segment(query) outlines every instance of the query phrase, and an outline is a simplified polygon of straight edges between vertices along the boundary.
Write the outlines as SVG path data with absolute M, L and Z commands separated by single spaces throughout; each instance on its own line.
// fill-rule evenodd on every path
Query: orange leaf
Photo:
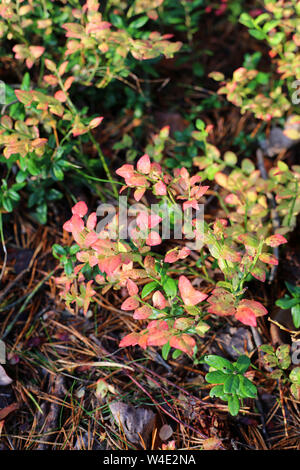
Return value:
M 182 334 L 181 336 L 173 336 L 170 340 L 170 344 L 171 346 L 184 352 L 189 355 L 193 355 L 193 350 L 196 344 L 194 338 L 186 334 Z
M 206 299 L 208 296 L 205 294 L 195 289 L 194 288 L 191 283 L 186 277 L 182 275 L 179 279 L 179 288 L 180 294 L 183 300 L 184 304 L 190 306 L 194 306 Z
M 122 303 L 121 308 L 123 310 L 128 311 L 137 309 L 139 306 L 139 301 L 134 297 L 129 297 Z

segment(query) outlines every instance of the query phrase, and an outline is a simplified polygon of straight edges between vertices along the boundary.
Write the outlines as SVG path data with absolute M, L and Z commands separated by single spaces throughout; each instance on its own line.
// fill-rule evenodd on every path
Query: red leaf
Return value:
M 83 217 L 87 214 L 88 210 L 88 208 L 85 202 L 84 201 L 80 201 L 72 207 L 72 212 L 74 215 L 78 215 L 79 217 Z
M 184 247 L 178 251 L 177 249 L 172 250 L 166 254 L 164 261 L 170 263 L 176 262 L 179 259 L 183 259 L 190 255 L 191 252 L 189 248 L 188 247 Z
M 121 340 L 121 341 L 119 345 L 120 347 L 133 346 L 137 345 L 138 344 L 140 339 L 140 335 L 137 333 L 131 333 L 127 335 Z
M 86 225 L 89 230 L 94 230 L 95 227 L 97 222 L 97 217 L 96 212 L 94 212 L 90 214 L 87 220 L 87 221 Z
M 139 306 L 139 301 L 134 297 L 129 297 L 122 303 L 121 308 L 123 310 L 128 311 L 137 309 Z
M 132 173 L 134 174 L 128 175 L 130 176 L 125 177 L 125 181 L 128 186 L 131 187 L 146 186 L 147 184 L 147 180 L 144 176 L 136 174 Z
M 168 342 L 170 336 L 170 332 L 166 330 L 161 330 L 151 329 L 149 332 L 147 343 L 148 346 L 162 346 Z
M 96 291 L 93 290 L 91 286 L 93 282 L 93 280 L 91 280 L 87 283 L 86 287 L 84 300 L 83 309 L 84 314 L 86 314 L 88 310 L 89 305 L 92 297 L 96 294 Z
M 186 277 L 182 275 L 179 279 L 179 291 L 185 305 L 190 306 L 194 306 L 199 303 L 206 299 L 208 296 L 205 294 L 195 289 L 194 288 L 191 283 Z
M 262 281 L 260 282 L 265 282 L 266 276 L 266 275 L 265 271 L 261 268 L 257 266 L 255 266 L 251 272 L 252 276 L 256 279 Z
M 160 291 L 156 291 L 153 295 L 152 299 L 154 308 L 163 309 L 166 307 L 166 300 L 162 293 Z
M 215 314 L 221 316 L 227 316 L 235 314 L 235 307 L 234 305 L 235 301 L 234 296 L 223 288 L 217 288 L 212 291 L 212 295 L 206 300 L 210 303 L 210 307 L 206 310 L 210 313 Z
M 80 233 L 84 228 L 84 223 L 81 217 L 80 217 L 76 214 L 72 216 L 72 217 L 69 221 L 69 227 L 70 227 L 74 237 L 74 234 L 76 234 Z M 63 225 L 65 227 L 67 223 Z
M 101 117 L 97 117 L 93 119 L 92 119 L 89 124 L 89 126 L 88 124 L 89 129 L 93 129 L 100 125 L 102 121 L 105 118 Z
M 151 165 L 149 155 L 147 154 L 145 154 L 138 160 L 137 165 L 137 170 L 142 173 L 145 174 L 149 174 Z
M 197 191 L 195 195 L 196 199 L 200 199 L 207 191 L 209 188 L 209 186 L 201 186 Z
M 274 265 L 278 265 L 278 260 L 274 255 L 266 253 L 262 253 L 259 257 L 260 260 L 264 263 Z
M 116 169 L 116 174 L 124 178 L 129 177 L 134 174 L 134 169 L 133 165 L 127 164 L 125 164 L 117 170 Z
M 253 311 L 249 308 L 245 306 L 241 305 L 239 305 L 237 309 L 235 317 L 244 324 L 247 325 L 254 326 L 254 328 L 257 324 L 256 317 Z
M 89 233 L 88 233 L 84 240 L 84 245 L 85 247 L 89 247 L 98 240 L 98 236 L 96 232 L 91 232 Z
M 165 184 L 161 181 L 157 183 L 153 186 L 154 192 L 154 194 L 157 195 L 163 196 L 167 194 L 167 188 Z
M 265 242 L 268 246 L 275 247 L 276 247 L 282 244 L 287 243 L 287 241 L 285 237 L 279 234 L 276 234 L 269 237 L 265 240 Z
M 141 211 L 138 215 L 136 219 L 137 226 L 142 230 L 150 229 L 156 226 L 160 223 L 162 219 L 156 214 L 147 215 L 149 214 L 145 211 Z
M 239 307 L 241 305 L 251 309 L 254 313 L 256 317 L 266 315 L 268 312 L 266 308 L 259 302 L 252 300 L 244 299 L 239 303 Z
M 147 319 L 152 313 L 152 309 L 147 305 L 143 305 L 143 306 L 135 310 L 133 317 L 134 319 L 141 320 Z
M 146 243 L 149 246 L 154 246 L 159 245 L 162 241 L 160 236 L 159 233 L 155 232 L 156 231 L 151 231 L 147 238 Z
M 135 282 L 128 278 L 126 286 L 129 294 L 131 296 L 137 295 L 138 293 L 138 287 Z
M 61 102 L 62 103 L 66 102 L 67 98 L 67 94 L 64 91 L 60 90 L 55 93 L 54 98 Z
M 139 188 L 135 190 L 134 194 L 134 198 L 138 203 L 140 200 L 143 196 L 146 190 L 146 188 Z
M 255 317 L 264 315 L 268 313 L 264 306 L 260 303 L 252 300 L 243 299 L 239 304 L 237 308 L 236 315 L 235 315 L 238 320 L 247 325 L 256 326 L 257 322 Z
M 186 334 L 182 334 L 181 336 L 175 336 L 171 337 L 170 341 L 170 345 L 175 348 L 180 350 L 191 356 L 193 354 L 193 350 L 196 344 L 194 338 Z

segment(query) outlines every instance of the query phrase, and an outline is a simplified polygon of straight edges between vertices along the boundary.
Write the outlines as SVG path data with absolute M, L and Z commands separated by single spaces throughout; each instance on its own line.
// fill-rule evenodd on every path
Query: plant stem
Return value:
M 91 140 L 96 148 L 98 153 L 104 169 L 108 179 L 112 186 L 113 191 L 116 198 L 118 198 L 118 191 L 115 185 L 115 184 L 114 180 L 113 180 L 109 169 L 106 163 L 105 158 L 99 144 L 98 143 L 91 132 L 90 130 L 89 132 L 89 136 Z

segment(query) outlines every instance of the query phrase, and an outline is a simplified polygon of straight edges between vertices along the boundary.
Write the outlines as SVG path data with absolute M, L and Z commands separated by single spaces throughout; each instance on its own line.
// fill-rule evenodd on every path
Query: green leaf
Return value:
M 236 154 L 231 151 L 226 151 L 224 155 L 224 160 L 227 164 L 232 165 L 236 165 L 238 159 L 237 158 Z
M 283 371 L 279 369 L 275 369 L 271 371 L 269 377 L 276 380 L 282 378 L 283 374 Z
M 291 310 L 293 321 L 295 327 L 298 328 L 300 327 L 300 303 L 296 304 L 298 305 L 293 306 Z
M 10 189 L 9 188 L 8 193 L 9 198 L 13 200 L 14 201 L 18 201 L 20 200 L 20 196 L 17 192 L 12 189 Z
M 183 354 L 183 352 L 181 350 L 177 349 L 176 348 L 172 355 L 172 358 L 176 360 L 177 358 Z
M 30 89 L 30 75 L 27 71 L 24 75 L 21 86 L 21 90 L 24 90 L 29 91 Z
M 285 280 L 285 284 L 287 288 L 292 295 L 292 296 L 300 298 L 300 286 L 295 286 L 290 283 L 286 281 Z
M 121 29 L 126 29 L 125 25 L 124 24 L 123 19 L 118 15 L 112 13 L 110 16 L 110 20 L 114 27 Z
M 64 270 L 67 275 L 71 275 L 73 272 L 73 265 L 71 260 L 69 258 L 64 265 Z
M 142 27 L 148 22 L 149 18 L 149 17 L 145 15 L 131 22 L 129 26 L 131 30 L 132 29 L 138 29 Z
M 241 165 L 243 172 L 249 175 L 250 174 L 255 170 L 255 166 L 251 160 L 247 158 L 244 158 Z
M 250 361 L 249 357 L 245 355 L 243 355 L 239 357 L 234 365 L 237 370 L 241 373 L 242 373 L 246 372 L 249 367 L 251 362 Z
M 255 385 L 248 379 L 245 377 L 241 375 L 239 375 L 240 381 L 240 388 L 243 393 L 248 397 L 252 398 L 256 398 L 257 394 L 257 390 Z
M 233 371 L 234 369 L 233 365 L 226 359 L 220 356 L 214 355 L 205 355 L 203 359 L 205 363 L 212 367 L 225 373 L 229 373 Z
M 291 362 L 290 353 L 290 345 L 286 344 L 283 344 L 279 346 L 276 351 L 276 356 L 279 362 L 279 365 L 281 369 L 286 369 L 290 366 Z
M 239 386 L 239 379 L 237 375 L 230 374 L 229 376 L 228 374 L 224 384 L 224 392 L 230 394 L 236 394 Z
M 222 287 L 226 289 L 231 290 L 231 286 L 232 287 L 231 283 L 224 281 L 218 281 L 217 284 L 218 287 Z
M 260 14 L 254 21 L 253 19 L 253 23 L 257 26 L 263 22 L 268 20 L 270 19 L 270 15 L 267 13 L 264 13 Z
M 274 28 L 277 27 L 280 22 L 277 20 L 272 20 L 268 22 L 263 26 L 263 30 L 266 34 L 267 33 Z
M 264 32 L 259 30 L 254 29 L 250 29 L 249 32 L 252 36 L 259 40 L 265 39 L 266 36 Z
M 33 159 L 34 158 L 29 158 L 27 162 L 28 169 L 31 175 L 33 176 L 37 176 L 40 172 L 40 171 Z
M 281 299 L 280 299 L 275 302 L 276 306 L 277 306 L 285 310 L 285 309 L 289 309 L 293 307 L 299 303 L 299 298 L 295 298 L 285 297 Z
M 224 383 L 228 376 L 228 374 L 226 374 L 220 371 L 214 371 L 206 374 L 205 379 L 208 383 L 217 384 L 224 384 Z
M 166 281 L 163 282 L 163 288 L 167 296 L 173 298 L 176 296 L 177 292 L 177 286 L 176 281 L 172 278 L 168 276 L 166 277 Z
M 226 400 L 225 395 L 223 387 L 223 385 L 216 385 L 210 390 L 210 394 L 209 394 L 211 398 L 215 397 L 220 398 L 223 400 Z
M 243 387 L 243 382 L 244 376 L 240 374 L 238 375 L 239 383 L 237 394 L 240 398 L 248 398 L 248 396 Z
M 34 214 L 33 215 L 36 220 L 41 224 L 45 224 L 47 221 L 47 204 L 45 203 L 41 203 L 43 204 L 38 205 Z
M 59 165 L 58 164 L 54 164 L 52 168 L 53 172 L 54 175 L 56 179 L 60 181 L 64 179 L 64 175 L 63 171 Z
M 259 349 L 260 349 L 260 351 L 264 352 L 264 353 L 273 355 L 274 354 L 274 350 L 272 346 L 268 345 L 261 345 Z
M 79 245 L 73 245 L 71 246 L 69 251 L 71 255 L 75 255 L 79 250 L 80 252 L 81 247 L 80 249 Z
M 239 19 L 240 23 L 248 27 L 248 28 L 253 27 L 254 21 L 252 17 L 249 14 L 244 12 L 245 13 L 242 13 Z
M 146 297 L 153 291 L 159 287 L 159 285 L 157 281 L 152 281 L 144 286 L 141 293 L 141 298 L 144 299 Z
M 204 121 L 200 119 L 197 119 L 196 122 L 196 128 L 201 131 L 203 131 L 205 129 L 206 125 Z
M 17 174 L 16 177 L 16 181 L 17 183 L 21 183 L 25 181 L 27 177 L 27 174 L 24 172 L 20 170 Z
M 52 251 L 54 256 L 57 255 L 65 255 L 66 253 L 66 252 L 65 248 L 61 246 L 58 244 L 54 244 L 52 247 Z
M 53 188 L 51 188 L 46 194 L 46 198 L 47 200 L 52 201 L 57 200 L 62 198 L 63 196 L 61 192 Z
M 168 358 L 169 353 L 171 348 L 169 340 L 162 348 L 162 356 L 164 360 L 167 360 Z
M 278 32 L 273 36 L 268 38 L 269 43 L 273 46 L 277 46 L 285 37 L 285 34 L 282 32 Z
M 294 383 L 300 385 L 300 367 L 295 367 L 291 372 L 289 376 L 290 380 Z
M 232 416 L 236 416 L 238 414 L 240 407 L 239 401 L 236 395 L 230 395 L 228 398 L 228 407 L 229 411 Z
M 7 197 L 6 197 L 4 198 L 3 199 L 2 203 L 3 205 L 3 209 L 4 207 L 5 211 L 10 212 L 13 210 L 13 205 L 11 200 Z

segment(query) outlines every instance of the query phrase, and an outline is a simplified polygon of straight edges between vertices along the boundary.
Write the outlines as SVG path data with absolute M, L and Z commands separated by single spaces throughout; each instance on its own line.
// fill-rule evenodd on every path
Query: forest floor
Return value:
M 265 317 L 259 319 L 259 338 L 253 336 L 251 329 L 230 318 L 216 323 L 199 344 L 199 353 L 217 353 L 231 359 L 236 359 L 236 350 L 249 353 L 255 369 L 255 382 L 259 391 L 258 400 L 246 400 L 238 416 L 230 417 L 226 404 L 209 398 L 209 385 L 203 380 L 207 371 L 184 354 L 176 360 L 164 361 L 156 348 L 119 348 L 119 342 L 125 331 L 133 331 L 135 322 L 130 314 L 119 309 L 122 302 L 120 291 L 110 291 L 101 297 L 92 317 L 73 316 L 60 300 L 54 278 L 60 269 L 52 253 L 52 244 L 70 243 L 69 235 L 61 229 L 69 217 L 72 204 L 69 189 L 80 199 L 85 200 L 89 207 L 97 207 L 97 197 L 84 186 L 67 188 L 67 180 L 60 186 L 66 197 L 50 205 L 47 224 L 39 225 L 22 206 L 22 201 L 4 228 L 7 261 L 0 292 L 0 338 L 5 341 L 9 355 L 5 370 L 14 382 L 0 388 L 0 449 L 67 449 L 160 449 L 164 441 L 174 440 L 176 449 L 216 448 L 245 450 L 250 449 L 299 449 L 300 404 L 288 393 L 287 386 L 269 378 L 257 350 L 258 342 L 273 343 L 280 334 L 280 341 L 289 341 L 279 329 L 270 332 L 271 322 Z M 190 73 L 194 60 L 199 60 L 207 73 L 217 69 L 229 74 L 242 63 L 244 54 L 249 50 L 258 50 L 257 41 L 251 40 L 242 27 L 230 23 L 211 34 L 213 26 L 208 18 L 194 38 L 194 51 L 204 48 L 214 53 L 200 54 L 182 63 L 176 60 L 161 60 L 157 65 L 161 82 L 149 81 L 151 100 L 143 118 L 144 140 L 165 125 L 170 125 L 172 133 L 184 130 L 189 123 L 185 116 L 197 114 L 205 123 L 215 125 L 208 141 L 223 151 L 232 150 L 239 155 L 244 154 L 240 142 L 244 142 L 246 155 L 256 163 L 257 136 L 260 127 L 251 114 L 240 115 L 239 109 L 221 100 L 219 107 L 199 109 L 199 104 L 215 94 L 216 84 L 207 78 L 207 86 L 198 87 L 195 75 Z M 255 292 L 256 298 L 272 308 L 276 299 L 282 296 L 285 279 L 295 284 L 300 277 L 299 224 L 282 253 L 283 260 L 272 284 L 251 283 L 249 290 Z M 112 149 L 125 133 L 130 135 L 139 123 L 129 108 L 127 115 L 118 116 L 117 110 L 105 111 L 105 122 L 94 133 L 113 171 L 122 164 L 123 154 Z M 148 443 L 130 441 L 124 430 L 112 420 L 109 404 L 112 400 L 154 411 L 156 421 Z M 14 63 L 11 59 L 1 77 L 14 82 Z M 299 146 L 285 152 L 284 161 L 291 164 L 296 161 Z M 208 220 L 217 210 L 213 200 L 204 210 Z M 86 154 L 93 155 L 96 149 L 87 145 Z M 109 386 L 107 390 L 100 389 L 103 378 Z M 132 427 L 139 417 L 131 413 Z M 271 159 L 265 158 L 265 165 L 270 167 Z M 168 158 L 175 157 L 170 147 Z M 202 292 L 211 290 L 203 284 Z M 131 83 L 138 89 L 139 83 Z

